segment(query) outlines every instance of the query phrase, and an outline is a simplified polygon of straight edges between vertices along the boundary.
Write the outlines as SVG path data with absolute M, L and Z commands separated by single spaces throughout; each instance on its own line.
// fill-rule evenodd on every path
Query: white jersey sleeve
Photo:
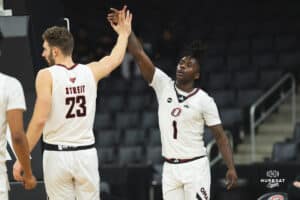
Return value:
M 25 100 L 23 90 L 21 84 L 16 78 L 0 73 L 0 163 L 5 161 L 7 157 L 8 158 L 9 158 L 8 153 L 6 147 L 7 142 L 7 138 L 12 138 L 7 133 L 9 130 L 6 117 L 6 113 L 8 110 L 17 109 L 26 109 Z M 2 172 L 0 166 L 0 173 Z
M 21 84 L 17 79 L 13 78 L 8 78 L 7 81 L 5 90 L 7 93 L 7 110 L 16 109 L 21 109 L 26 110 L 26 107 L 24 94 L 23 89 Z
M 163 91 L 165 87 L 166 86 L 167 86 L 172 79 L 166 74 L 161 70 L 159 68 L 155 68 L 155 70 L 152 81 L 150 84 L 150 86 L 155 90 L 158 100 L 162 95 Z
M 212 126 L 216 125 L 221 124 L 221 122 L 217 106 L 213 98 L 212 98 L 208 96 L 208 97 L 204 106 L 203 107 L 203 117 L 207 126 Z

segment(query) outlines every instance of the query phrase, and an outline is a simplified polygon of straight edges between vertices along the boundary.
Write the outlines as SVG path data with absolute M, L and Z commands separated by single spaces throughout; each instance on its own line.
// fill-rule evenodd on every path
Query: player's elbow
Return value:
M 219 146 L 223 146 L 228 144 L 229 142 L 226 135 L 225 134 L 223 135 L 219 136 L 221 137 L 216 138 L 216 141 Z
M 23 130 L 17 130 L 19 131 L 15 131 L 11 132 L 11 136 L 13 144 L 18 144 L 16 145 L 20 144 L 23 144 L 25 139 L 25 134 Z
M 43 128 L 45 125 L 47 121 L 47 118 L 40 118 L 36 120 L 35 119 L 35 123 L 37 127 L 39 127 Z

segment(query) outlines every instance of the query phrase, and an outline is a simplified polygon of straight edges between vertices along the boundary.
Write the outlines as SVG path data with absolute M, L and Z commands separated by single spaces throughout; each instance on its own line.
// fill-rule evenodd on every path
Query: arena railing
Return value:
M 291 120 L 292 126 L 296 125 L 295 124 L 296 118 L 296 82 L 294 76 L 290 73 L 285 75 L 266 92 L 250 106 L 250 128 L 251 154 L 251 158 L 252 162 L 256 162 L 256 139 L 255 141 L 256 133 L 256 127 L 257 127 L 281 105 L 287 98 L 291 97 Z M 271 95 L 277 96 L 277 99 L 272 99 L 274 102 L 270 107 L 265 110 L 261 111 L 259 116 L 256 120 L 256 112 L 258 107 L 263 105 L 267 103 L 268 99 Z M 274 94 L 279 93 L 279 96 Z

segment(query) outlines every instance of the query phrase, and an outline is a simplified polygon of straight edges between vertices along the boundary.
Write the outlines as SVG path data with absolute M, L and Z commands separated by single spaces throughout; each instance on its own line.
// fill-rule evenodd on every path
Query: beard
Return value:
M 49 66 L 55 65 L 55 61 L 51 50 L 50 53 L 48 57 L 46 58 L 46 62 L 47 62 Z

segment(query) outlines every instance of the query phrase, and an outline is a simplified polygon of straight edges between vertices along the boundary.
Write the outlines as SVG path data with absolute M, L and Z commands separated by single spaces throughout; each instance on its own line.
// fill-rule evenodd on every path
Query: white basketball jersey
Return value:
M 151 85 L 155 90 L 159 106 L 158 110 L 159 124 L 161 134 L 162 150 L 162 155 L 167 158 L 187 159 L 199 156 L 206 155 L 206 150 L 203 139 L 204 125 L 213 126 L 221 123 L 217 107 L 214 101 L 207 93 L 197 87 L 191 93 L 186 93 L 175 87 L 174 81 L 158 68 L 156 68 Z
M 7 124 L 6 115 L 6 111 L 14 109 L 20 109 L 25 110 L 26 108 L 24 95 L 22 86 L 18 80 L 12 77 L 0 73 L 0 163 L 6 160 L 6 146 L 7 142 L 6 137 Z
M 67 68 L 62 65 L 55 65 L 48 68 L 52 77 L 52 106 L 50 114 L 43 131 L 43 139 L 46 143 L 53 144 L 79 146 L 93 144 L 94 142 L 93 125 L 95 113 L 97 90 L 97 86 L 92 72 L 88 66 L 80 64 L 77 64 L 70 68 Z

